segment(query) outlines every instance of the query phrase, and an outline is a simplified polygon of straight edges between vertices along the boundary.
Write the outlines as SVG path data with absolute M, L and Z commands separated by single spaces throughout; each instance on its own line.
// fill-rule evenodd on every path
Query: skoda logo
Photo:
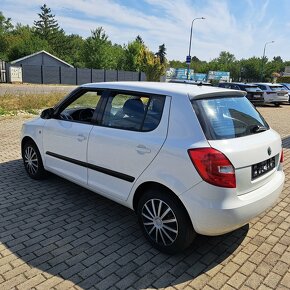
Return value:
M 270 156 L 272 152 L 270 147 L 269 146 L 267 151 L 269 156 Z

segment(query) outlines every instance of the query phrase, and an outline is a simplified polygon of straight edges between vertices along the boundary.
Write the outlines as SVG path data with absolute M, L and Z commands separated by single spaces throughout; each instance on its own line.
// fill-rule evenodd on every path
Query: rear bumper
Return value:
M 187 209 L 195 231 L 201 234 L 208 235 L 220 235 L 234 230 L 248 223 L 253 218 L 257 216 L 275 203 L 283 188 L 285 177 L 283 171 L 277 171 L 275 178 L 271 180 L 271 182 L 249 193 L 239 196 L 237 196 L 235 189 L 231 189 L 219 188 L 206 183 L 207 182 L 202 182 L 181 195 L 180 198 Z
M 264 98 L 266 104 L 267 103 L 279 103 L 288 102 L 289 100 L 289 96 L 285 95 L 281 96 L 273 95 L 275 96 L 269 96 Z

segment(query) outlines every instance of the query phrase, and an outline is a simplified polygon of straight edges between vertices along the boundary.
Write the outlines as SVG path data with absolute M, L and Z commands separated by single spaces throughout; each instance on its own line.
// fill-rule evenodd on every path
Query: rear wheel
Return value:
M 22 151 L 22 156 L 24 164 L 26 171 L 30 177 L 37 180 L 42 179 L 46 177 L 47 173 L 44 168 L 43 165 L 42 159 L 39 151 L 37 147 L 34 142 L 30 141 L 27 141 L 24 145 Z
M 137 210 L 138 218 L 141 227 L 146 237 L 155 248 L 167 253 L 174 253 L 182 251 L 190 245 L 194 239 L 195 235 L 196 235 L 188 216 L 184 208 L 181 203 L 177 198 L 173 198 L 168 192 L 161 189 L 153 189 L 145 192 L 145 194 L 140 199 Z

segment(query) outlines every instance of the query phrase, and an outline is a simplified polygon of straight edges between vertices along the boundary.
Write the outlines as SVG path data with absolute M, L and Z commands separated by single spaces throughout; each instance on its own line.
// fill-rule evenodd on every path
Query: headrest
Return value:
M 142 114 L 144 114 L 144 106 L 141 100 L 139 99 L 130 99 L 126 101 L 123 107 L 123 111 L 126 115 L 130 116 L 134 116 Z

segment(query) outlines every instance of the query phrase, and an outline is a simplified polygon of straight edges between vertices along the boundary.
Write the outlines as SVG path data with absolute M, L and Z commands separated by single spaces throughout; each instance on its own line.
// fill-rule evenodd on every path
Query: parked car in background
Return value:
M 289 97 L 289 104 L 290 102 L 290 83 L 279 83 L 287 90 Z
M 131 82 L 109 82 L 82 85 L 52 108 L 44 110 L 39 118 L 26 122 L 22 129 L 21 147 L 24 166 L 29 176 L 34 179 L 41 179 L 49 171 L 113 200 L 134 210 L 137 214 L 140 225 L 147 239 L 159 250 L 170 253 L 181 251 L 192 243 L 196 233 L 208 235 L 220 235 L 234 230 L 242 226 L 274 204 L 282 190 L 284 182 L 284 175 L 282 166 L 283 154 L 280 136 L 266 122 L 245 96 L 245 92 L 212 87 L 169 83 Z
M 212 83 L 204 81 L 200 81 L 186 80 L 174 79 L 172 79 L 167 82 L 172 83 L 177 83 L 184 84 L 199 85 L 208 86 L 212 86 Z
M 264 102 L 267 103 L 271 103 L 275 105 L 276 106 L 280 106 L 281 103 L 285 102 L 289 102 L 289 95 L 287 91 L 283 85 L 274 83 L 255 83 L 264 93 Z
M 238 83 L 233 82 L 229 83 L 227 82 L 223 82 L 218 84 L 218 87 L 227 88 L 232 89 L 245 91 L 247 93 L 246 97 L 254 104 L 263 104 L 264 102 L 263 91 L 256 85 L 246 83 L 242 83 L 236 82 Z

